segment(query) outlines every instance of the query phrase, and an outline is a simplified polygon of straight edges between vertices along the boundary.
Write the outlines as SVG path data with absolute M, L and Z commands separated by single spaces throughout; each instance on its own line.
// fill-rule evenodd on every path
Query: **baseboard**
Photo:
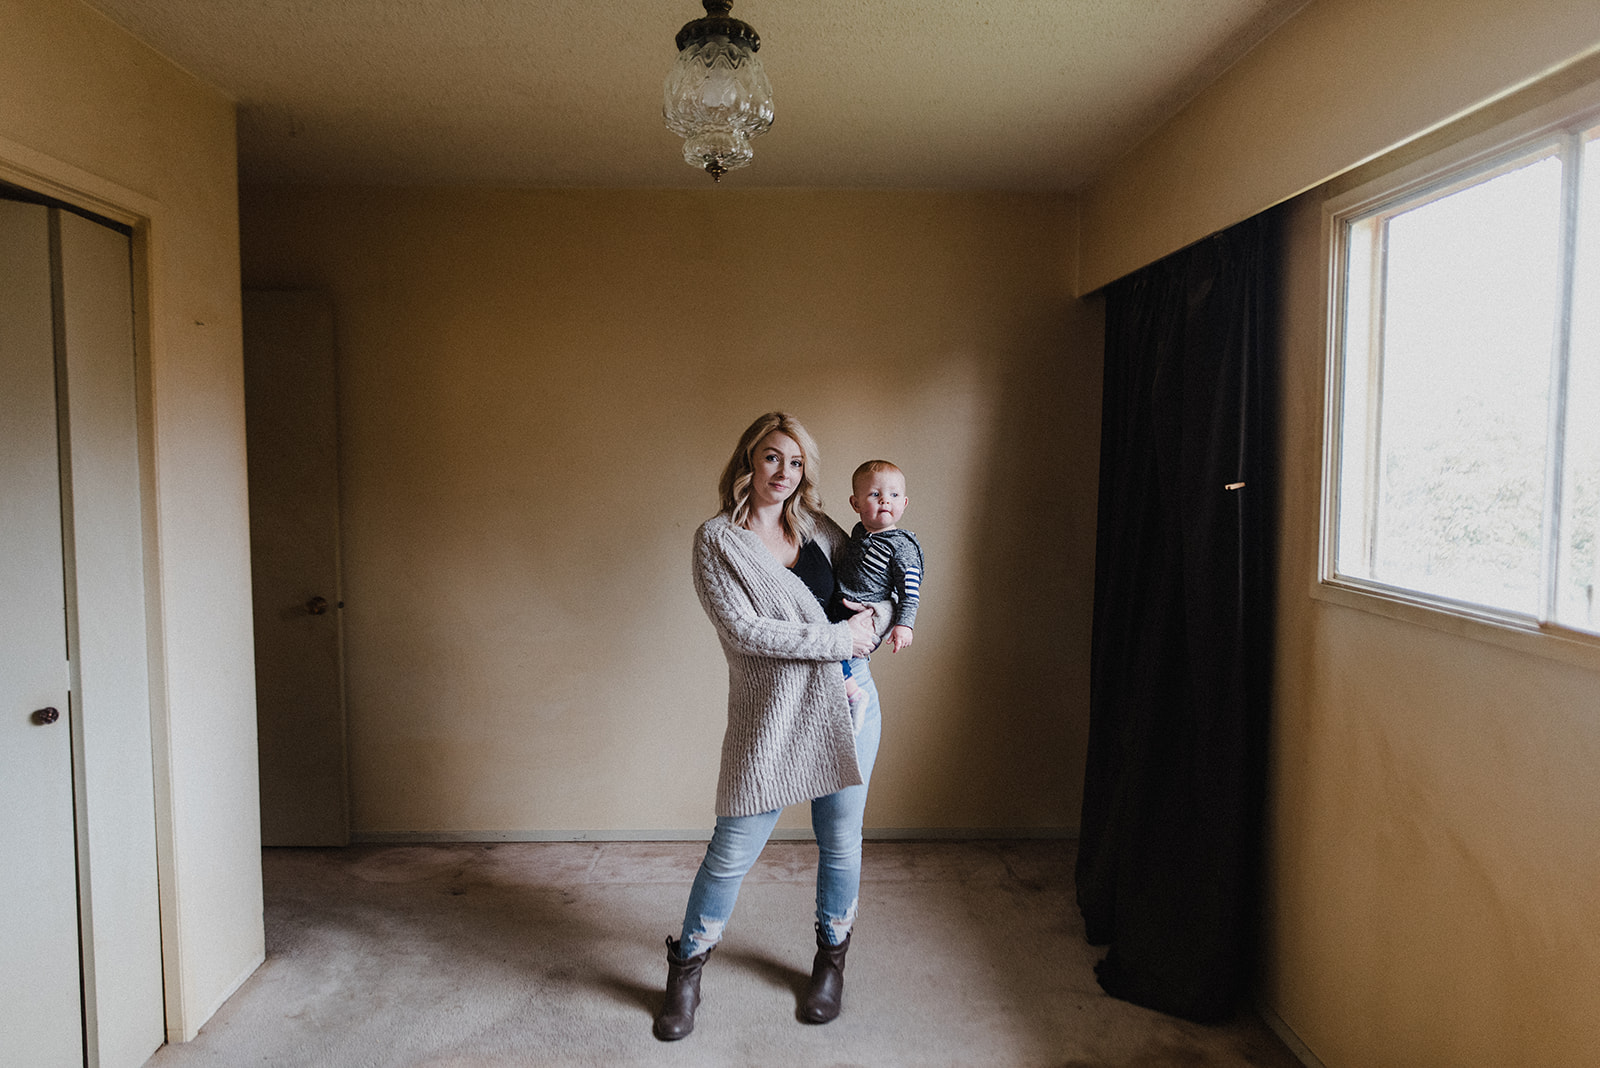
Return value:
M 1076 840 L 1078 836 L 1077 828 L 1043 827 L 983 827 L 977 828 L 866 828 L 863 836 L 869 840 L 900 841 L 968 841 L 1025 839 L 1038 840 Z M 809 838 L 812 834 L 807 830 L 800 836 Z
M 711 828 L 689 829 L 603 830 L 530 830 L 352 831 L 350 838 L 355 844 L 410 844 L 492 842 L 586 842 L 708 841 Z M 1077 839 L 1076 828 L 867 828 L 864 832 L 865 839 L 879 841 L 1049 839 Z M 811 828 L 777 828 L 771 837 L 775 840 L 813 840 Z
M 1255 1009 L 1266 1024 L 1300 1062 L 1308 1068 L 1326 1068 L 1323 1062 L 1306 1046 L 1289 1026 L 1268 1005 L 1258 1000 Z

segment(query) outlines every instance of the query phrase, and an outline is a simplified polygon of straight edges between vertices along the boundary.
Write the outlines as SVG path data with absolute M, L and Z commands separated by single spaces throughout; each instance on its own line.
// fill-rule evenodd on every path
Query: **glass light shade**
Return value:
M 768 130 L 774 118 L 771 88 L 759 59 L 746 42 L 718 34 L 685 43 L 665 81 L 663 113 L 667 127 L 685 138 L 684 157 L 690 165 L 703 168 L 719 181 L 722 173 L 748 164 L 754 156 L 749 139 Z

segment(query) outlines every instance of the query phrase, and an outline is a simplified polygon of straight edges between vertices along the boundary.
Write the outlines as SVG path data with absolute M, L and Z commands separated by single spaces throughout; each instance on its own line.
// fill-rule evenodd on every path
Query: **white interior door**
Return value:
M 0 858 L 0 1051 L 0 1064 L 51 1067 L 84 1063 L 70 704 L 52 299 L 47 208 L 0 200 L 0 398 Z
M 332 306 L 325 294 L 300 291 L 248 291 L 242 296 L 262 834 L 266 846 L 337 846 L 349 843 L 339 560 L 339 502 L 336 368 Z

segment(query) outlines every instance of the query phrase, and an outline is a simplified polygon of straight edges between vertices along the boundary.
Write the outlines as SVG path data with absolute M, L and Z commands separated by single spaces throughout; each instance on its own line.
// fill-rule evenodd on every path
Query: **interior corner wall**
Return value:
M 796 413 L 821 443 L 822 493 L 830 514 L 849 527 L 849 474 L 860 460 L 885 456 L 909 474 L 907 526 L 920 536 L 928 561 L 914 646 L 873 660 L 885 704 L 885 734 L 867 814 L 868 829 L 1056 834 L 1076 828 L 1087 727 L 1087 680 L 1098 440 L 1099 309 L 1070 297 L 1074 204 L 1063 196 L 809 191 L 526 191 L 254 188 L 242 194 L 243 252 L 247 287 L 323 289 L 333 296 L 340 370 L 345 624 L 353 834 L 357 837 L 664 837 L 708 835 L 726 705 L 727 667 L 689 579 L 691 535 L 717 509 L 715 482 L 739 434 L 756 414 L 779 407 Z M 799 805 L 783 826 L 806 823 Z
M 1086 293 L 1208 235 L 1270 207 L 1600 50 L 1600 3 L 1575 0 L 1312 0 L 1166 124 L 1083 190 L 1080 270 L 1075 292 Z
M 1470 628 L 1436 629 L 1312 598 L 1318 562 L 1329 269 L 1323 231 L 1323 202 L 1340 188 L 1405 162 L 1384 160 L 1290 204 L 1285 268 L 1283 466 L 1279 603 L 1263 1002 L 1327 1068 L 1497 1068 L 1504 1065 L 1581 1066 L 1600 1064 L 1600 912 L 1595 905 L 1600 879 L 1600 656 L 1549 658 L 1486 639 Z M 1440 146 L 1493 124 L 1475 119 L 1470 130 L 1436 134 Z
M 169 1037 L 188 1039 L 264 956 L 240 337 L 234 106 L 77 0 L 0 0 L 0 163 L 12 179 L 55 195 L 79 191 L 145 220 L 135 232 L 136 269 L 146 301 L 136 309 L 144 341 L 140 364 L 147 523 L 153 577 L 150 589 L 157 791 L 155 818 L 165 843 L 162 874 L 163 945 Z

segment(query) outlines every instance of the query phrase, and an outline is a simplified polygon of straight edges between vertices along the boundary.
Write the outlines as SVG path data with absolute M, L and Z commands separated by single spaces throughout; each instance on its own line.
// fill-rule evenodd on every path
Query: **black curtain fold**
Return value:
M 1226 1018 L 1237 1008 L 1253 976 L 1272 654 L 1276 316 L 1277 216 L 1268 212 L 1122 279 L 1108 288 L 1091 679 L 1091 723 L 1075 884 L 1089 942 L 1110 947 L 1097 972 L 1111 995 L 1202 1023 Z

